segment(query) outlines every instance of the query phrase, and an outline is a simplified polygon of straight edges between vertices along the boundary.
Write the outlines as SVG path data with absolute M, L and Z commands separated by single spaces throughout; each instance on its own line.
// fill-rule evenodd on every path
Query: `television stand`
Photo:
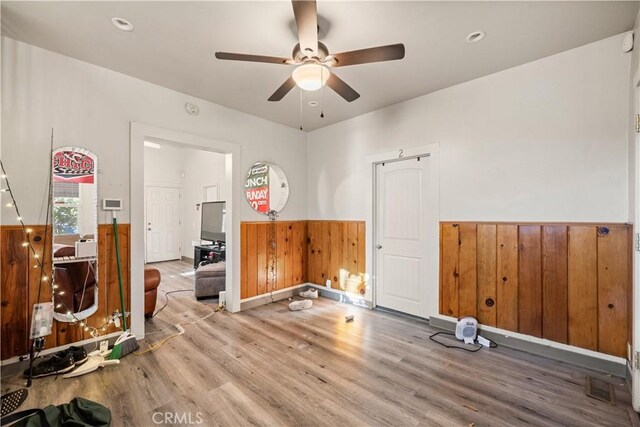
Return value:
M 197 269 L 199 265 L 202 261 L 209 260 L 213 260 L 213 262 L 221 261 L 225 261 L 226 249 L 223 243 L 216 243 L 212 245 L 200 245 L 194 246 L 194 269 Z

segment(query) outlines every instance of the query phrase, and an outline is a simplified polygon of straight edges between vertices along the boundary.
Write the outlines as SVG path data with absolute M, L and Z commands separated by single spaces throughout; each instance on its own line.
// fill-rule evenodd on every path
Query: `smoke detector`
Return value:
M 189 115 L 198 115 L 200 111 L 199 107 L 195 104 L 191 103 L 186 103 L 185 105 L 185 109 Z

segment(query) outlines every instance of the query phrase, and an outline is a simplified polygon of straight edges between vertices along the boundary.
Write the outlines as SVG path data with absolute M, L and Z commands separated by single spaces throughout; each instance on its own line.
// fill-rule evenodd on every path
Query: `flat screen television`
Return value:
M 201 239 L 212 242 L 217 241 L 225 241 L 225 223 L 226 209 L 224 200 L 217 202 L 206 202 L 202 203 L 201 212 Z

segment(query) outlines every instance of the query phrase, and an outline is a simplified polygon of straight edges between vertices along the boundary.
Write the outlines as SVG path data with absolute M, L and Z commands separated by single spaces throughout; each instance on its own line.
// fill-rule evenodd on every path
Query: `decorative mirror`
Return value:
M 98 305 L 97 266 L 97 159 L 95 154 L 85 149 L 76 147 L 61 147 L 52 152 L 52 180 L 53 280 L 55 292 L 54 299 L 54 316 L 56 320 L 68 322 L 85 319 L 97 311 Z
M 287 178 L 282 168 L 277 165 L 266 162 L 256 162 L 248 171 L 245 181 L 245 196 L 249 204 L 256 212 L 267 215 L 271 212 L 279 213 L 287 203 L 289 195 L 289 186 Z

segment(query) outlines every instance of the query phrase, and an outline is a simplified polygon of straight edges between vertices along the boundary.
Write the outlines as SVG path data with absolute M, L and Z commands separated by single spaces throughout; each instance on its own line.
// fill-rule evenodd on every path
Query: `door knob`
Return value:
M 382 249 L 382 245 L 378 244 L 376 244 L 376 248 L 378 249 Z

